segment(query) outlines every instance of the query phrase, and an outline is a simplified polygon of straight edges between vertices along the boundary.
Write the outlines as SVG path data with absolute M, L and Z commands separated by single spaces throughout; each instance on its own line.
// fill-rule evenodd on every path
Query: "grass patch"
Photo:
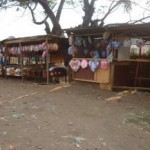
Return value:
M 150 111 L 143 111 L 145 112 L 137 113 L 130 113 L 126 115 L 125 121 L 126 123 L 130 123 L 134 124 L 139 127 L 149 132 L 150 132 Z

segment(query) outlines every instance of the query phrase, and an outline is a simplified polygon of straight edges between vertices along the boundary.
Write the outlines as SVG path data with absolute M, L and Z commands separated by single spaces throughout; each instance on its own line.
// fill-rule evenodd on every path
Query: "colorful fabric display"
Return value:
M 101 52 L 101 58 L 106 58 L 107 56 L 107 52 L 105 50 L 101 50 L 100 54 Z
M 136 45 L 131 45 L 130 50 L 130 56 L 132 57 L 136 57 L 140 55 L 140 47 L 139 47 Z
M 10 57 L 10 64 L 18 64 L 18 57 Z
M 70 66 L 72 70 L 76 72 L 77 71 L 79 70 L 80 66 L 80 61 L 78 60 L 74 60 L 72 59 L 69 63 Z
M 39 51 L 42 51 L 43 49 L 42 44 L 39 44 Z
M 84 69 L 88 67 L 88 61 L 86 59 L 82 59 L 84 60 L 81 60 L 81 68 Z
M 6 75 L 10 75 L 10 68 L 6 68 Z
M 75 37 L 74 41 L 74 45 L 78 47 L 82 46 L 83 40 L 83 38 L 81 37 L 77 37 L 79 36 Z
M 17 53 L 17 48 L 16 47 L 12 47 L 11 50 L 11 54 L 16 55 Z
M 25 52 L 29 51 L 28 47 L 27 46 L 23 46 L 22 51 Z
M 101 69 L 108 69 L 109 67 L 109 63 L 107 59 L 103 59 L 102 61 L 101 59 Z
M 141 49 L 141 55 L 145 57 L 150 57 L 150 41 L 148 41 L 145 43 L 146 44 L 142 46 Z
M 142 39 L 138 39 L 136 42 L 136 45 L 140 47 L 144 45 L 145 43 L 146 42 Z
M 26 45 L 19 47 L 21 46 L 15 47 L 13 47 L 9 48 L 9 52 L 14 55 L 21 54 L 21 50 L 23 52 L 35 52 L 42 51 L 46 50 L 46 42 L 41 43 L 43 44 L 30 45 Z M 58 43 L 51 43 L 47 45 L 50 51 L 56 51 L 60 48 L 59 47 Z
M 68 50 L 68 54 L 73 56 L 76 48 L 75 49 L 75 45 L 74 47 L 73 45 L 69 47 Z
M 90 60 L 89 62 L 89 66 L 92 72 L 94 72 L 99 68 L 100 64 L 101 63 L 97 60 Z
M 128 39 L 127 39 L 123 41 L 123 46 L 126 47 L 130 47 L 131 45 L 131 41 Z
M 42 45 L 42 49 L 45 50 L 46 50 L 46 42 L 43 42 Z
M 15 76 L 21 76 L 21 70 L 22 69 L 19 68 L 15 69 Z
M 121 44 L 120 43 L 119 41 L 115 40 L 116 41 L 112 41 L 112 48 L 117 49 L 119 48 Z
M 91 51 L 87 48 L 84 48 L 83 51 L 83 53 L 85 56 L 88 55 L 89 51 Z
M 48 50 L 53 51 L 57 51 L 59 48 L 58 44 L 56 43 L 52 43 L 48 44 Z
M 98 50 L 94 50 L 96 51 L 93 51 L 93 58 L 95 58 L 93 59 L 100 58 L 100 56 Z
M 45 50 L 42 54 L 42 58 L 45 58 L 47 56 L 47 52 Z
M 100 55 L 98 50 L 95 50 L 90 52 L 90 56 L 95 59 L 100 58 Z
M 15 74 L 15 69 L 16 68 L 12 67 L 10 69 L 10 75 L 14 76 Z
M 39 46 L 38 45 L 34 45 L 34 51 L 37 52 L 39 51 Z

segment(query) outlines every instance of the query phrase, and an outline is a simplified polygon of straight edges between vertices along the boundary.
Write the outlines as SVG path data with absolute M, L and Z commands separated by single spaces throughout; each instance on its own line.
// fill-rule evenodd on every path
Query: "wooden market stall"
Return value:
M 81 28 L 67 29 L 64 31 L 68 34 L 70 47 L 69 46 L 68 53 L 70 53 L 73 57 L 71 61 L 70 60 L 70 65 L 72 69 L 73 79 L 79 81 L 91 82 L 99 84 L 101 88 L 104 88 L 111 89 L 111 77 L 110 79 L 111 73 L 111 67 L 110 62 L 106 61 L 106 53 L 105 48 L 108 43 L 103 39 L 103 35 L 105 31 L 105 29 L 100 27 L 84 27 L 86 28 Z M 101 66 L 101 67 L 98 66 L 102 65 Z
M 67 73 L 65 68 L 63 64 L 64 64 L 64 60 L 66 55 L 66 50 L 68 47 L 68 41 L 66 38 L 53 35 L 39 35 L 41 36 L 26 37 L 20 38 L 8 39 L 4 40 L 1 42 L 3 47 L 3 55 L 5 58 L 5 60 L 3 64 L 3 73 L 5 77 L 6 78 L 10 77 L 14 77 L 21 78 L 23 82 L 26 79 L 30 79 L 38 81 L 44 81 L 45 78 L 47 82 L 47 85 L 54 76 L 54 78 L 65 77 L 66 80 Z
M 122 42 L 122 46 L 118 49 L 118 54 L 117 58 L 114 59 L 113 67 L 114 67 L 113 77 L 112 88 L 116 89 L 117 88 L 134 88 L 144 90 L 150 90 L 150 39 L 150 23 L 145 23 L 147 24 L 117 24 L 109 25 L 105 27 L 106 31 L 111 32 L 113 33 L 113 37 L 117 39 Z
M 70 46 L 68 50 L 73 57 L 70 63 L 72 70 L 74 80 L 98 83 L 101 89 L 108 89 L 108 90 L 125 88 L 150 90 L 150 31 L 150 27 L 149 29 L 150 23 L 146 24 L 135 24 L 137 25 L 129 24 L 114 24 L 108 25 L 104 27 L 92 27 L 80 28 L 66 29 L 65 31 L 68 35 L 70 39 Z

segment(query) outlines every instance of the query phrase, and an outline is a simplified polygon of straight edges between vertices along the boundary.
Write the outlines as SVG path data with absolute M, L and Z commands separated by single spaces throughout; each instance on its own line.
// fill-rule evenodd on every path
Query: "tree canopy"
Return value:
M 60 21 L 61 15 L 66 6 L 68 6 L 73 9 L 80 9 L 83 13 L 82 12 L 83 16 L 82 15 L 83 20 L 80 25 L 81 26 L 93 26 L 91 25 L 98 26 L 103 26 L 107 17 L 121 7 L 127 12 L 130 13 L 130 10 L 132 10 L 132 5 L 138 5 L 135 0 L 101 0 L 101 2 L 98 0 L 1 0 L 0 3 L 0 8 L 3 9 L 8 9 L 12 7 L 17 7 L 17 11 L 21 7 L 25 9 L 26 10 L 30 10 L 34 24 L 45 24 L 45 30 L 47 34 L 52 33 L 57 35 L 61 35 L 62 31 Z M 42 8 L 43 19 L 39 20 L 36 16 L 36 11 L 39 6 Z M 137 19 L 135 22 L 142 21 L 145 19 L 149 18 L 149 15 L 145 17 L 143 13 L 143 18 L 141 18 L 137 21 Z M 49 26 L 50 21 L 52 25 L 52 29 L 50 29 L 50 24 Z M 147 1 L 147 5 L 150 5 L 150 1 Z M 131 18 L 130 18 L 129 22 L 133 22 Z M 145 11 L 150 12 L 144 8 L 143 8 Z M 101 3 L 105 1 L 106 2 L 107 1 L 107 3 Z

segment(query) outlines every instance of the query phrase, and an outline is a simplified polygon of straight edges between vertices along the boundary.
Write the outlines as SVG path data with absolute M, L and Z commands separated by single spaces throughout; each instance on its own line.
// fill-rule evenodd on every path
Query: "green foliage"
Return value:
M 16 6 L 25 6 L 27 4 L 28 0 L 1 0 L 0 3 L 0 8 L 3 9 L 10 8 Z
M 47 0 L 50 7 L 51 5 L 52 7 L 57 4 L 57 0 Z
M 71 5 L 75 5 L 75 1 L 73 0 L 66 0 L 66 4 Z
M 65 0 L 65 4 L 69 6 L 73 6 L 71 7 L 76 8 L 82 6 L 83 6 L 83 0 Z
M 28 1 L 29 0 L 21 0 L 19 1 L 21 6 L 23 6 L 27 5 Z

